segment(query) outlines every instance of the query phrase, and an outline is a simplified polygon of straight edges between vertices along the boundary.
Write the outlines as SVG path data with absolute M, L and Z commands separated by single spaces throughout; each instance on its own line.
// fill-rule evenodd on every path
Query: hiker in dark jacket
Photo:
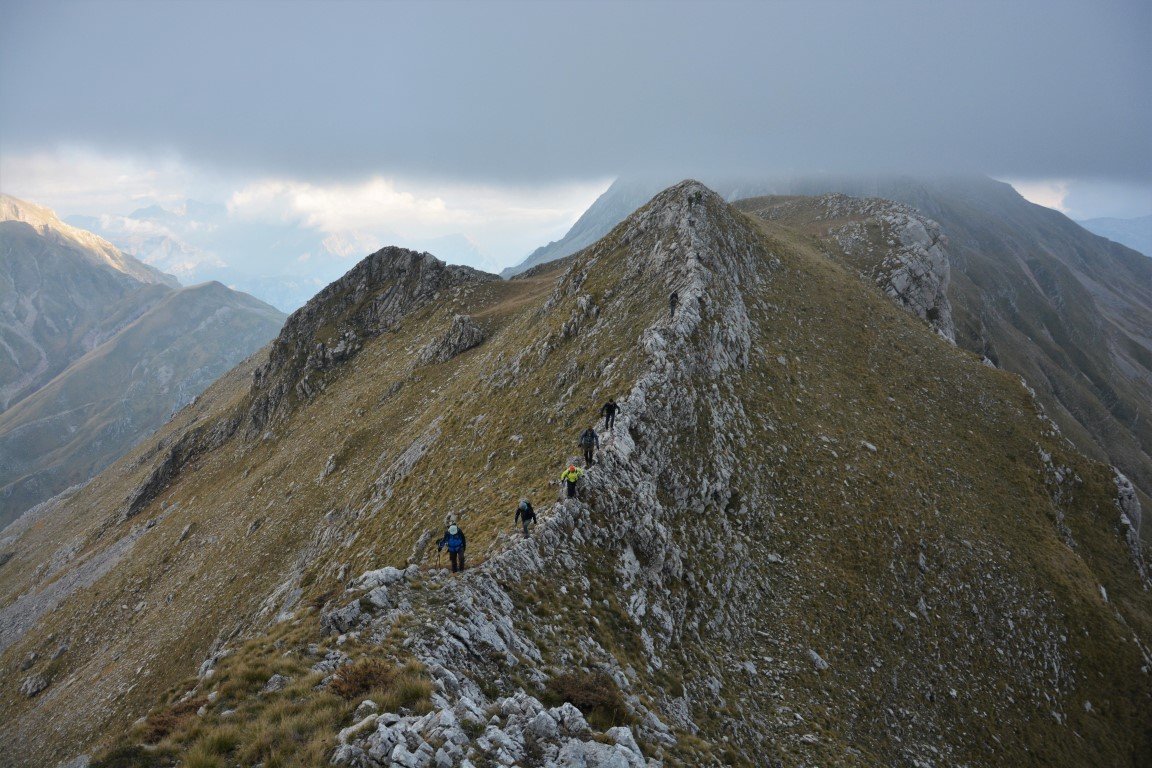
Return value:
M 678 292 L 674 290 L 670 295 L 669 299 L 670 315 L 670 319 L 674 318 L 675 311 L 678 305 L 679 301 Z
M 536 523 L 536 515 L 530 502 L 526 499 L 521 499 L 518 505 L 514 521 L 514 525 L 518 522 L 523 521 L 523 531 L 526 538 L 529 534 L 528 528 L 530 521 L 534 526 Z
M 605 430 L 610 431 L 614 424 L 616 414 L 620 409 L 614 400 L 610 398 L 604 405 L 601 410 L 601 415 L 605 416 Z
M 466 538 L 463 531 L 453 522 L 447 528 L 444 536 L 437 543 L 438 552 L 447 547 L 449 554 L 451 569 L 453 573 L 464 570 L 465 563 Z
M 591 425 L 580 435 L 579 441 L 584 455 L 586 466 L 592 466 L 594 459 L 594 451 L 599 445 L 599 438 Z

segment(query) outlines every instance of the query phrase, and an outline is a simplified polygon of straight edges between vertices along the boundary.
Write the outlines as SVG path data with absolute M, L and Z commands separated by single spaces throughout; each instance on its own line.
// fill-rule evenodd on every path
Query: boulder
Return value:
M 484 331 L 470 316 L 458 314 L 453 317 L 451 325 L 448 331 L 444 336 L 425 347 L 420 353 L 419 357 L 422 364 L 436 363 L 444 362 L 482 343 L 485 339 Z

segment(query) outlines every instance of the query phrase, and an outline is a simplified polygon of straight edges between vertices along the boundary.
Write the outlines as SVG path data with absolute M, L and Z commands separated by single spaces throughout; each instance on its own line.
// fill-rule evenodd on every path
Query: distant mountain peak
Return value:
M 54 211 L 47 207 L 21 200 L 6 194 L 0 194 L 0 222 L 7 221 L 21 222 L 30 226 L 39 234 L 79 250 L 84 257 L 91 262 L 105 266 L 127 275 L 143 283 L 153 283 L 179 287 L 179 281 L 174 277 L 155 269 L 122 252 L 104 238 L 85 230 L 70 225 L 61 220 Z

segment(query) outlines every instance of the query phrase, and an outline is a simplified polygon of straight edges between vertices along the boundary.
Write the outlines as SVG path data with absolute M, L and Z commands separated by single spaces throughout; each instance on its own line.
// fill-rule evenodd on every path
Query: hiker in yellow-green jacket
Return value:
M 567 469 L 562 472 L 561 479 L 566 485 L 567 489 L 567 498 L 573 498 L 576 496 L 576 483 L 583 474 L 583 470 L 579 468 L 574 464 L 570 464 Z

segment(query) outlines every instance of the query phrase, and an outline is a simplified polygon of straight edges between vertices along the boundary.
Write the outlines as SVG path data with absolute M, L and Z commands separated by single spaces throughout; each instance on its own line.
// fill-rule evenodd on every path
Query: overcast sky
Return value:
M 1076 217 L 1152 214 L 1152 4 L 1146 0 L 903 2 L 417 2 L 241 2 L 0 0 L 0 189 L 76 213 L 125 213 L 141 202 L 205 197 L 338 228 L 381 217 L 380 231 L 466 236 L 494 267 L 520 260 L 532 246 L 559 236 L 615 175 L 644 171 L 687 176 L 734 172 L 967 171 L 1009 179 Z

